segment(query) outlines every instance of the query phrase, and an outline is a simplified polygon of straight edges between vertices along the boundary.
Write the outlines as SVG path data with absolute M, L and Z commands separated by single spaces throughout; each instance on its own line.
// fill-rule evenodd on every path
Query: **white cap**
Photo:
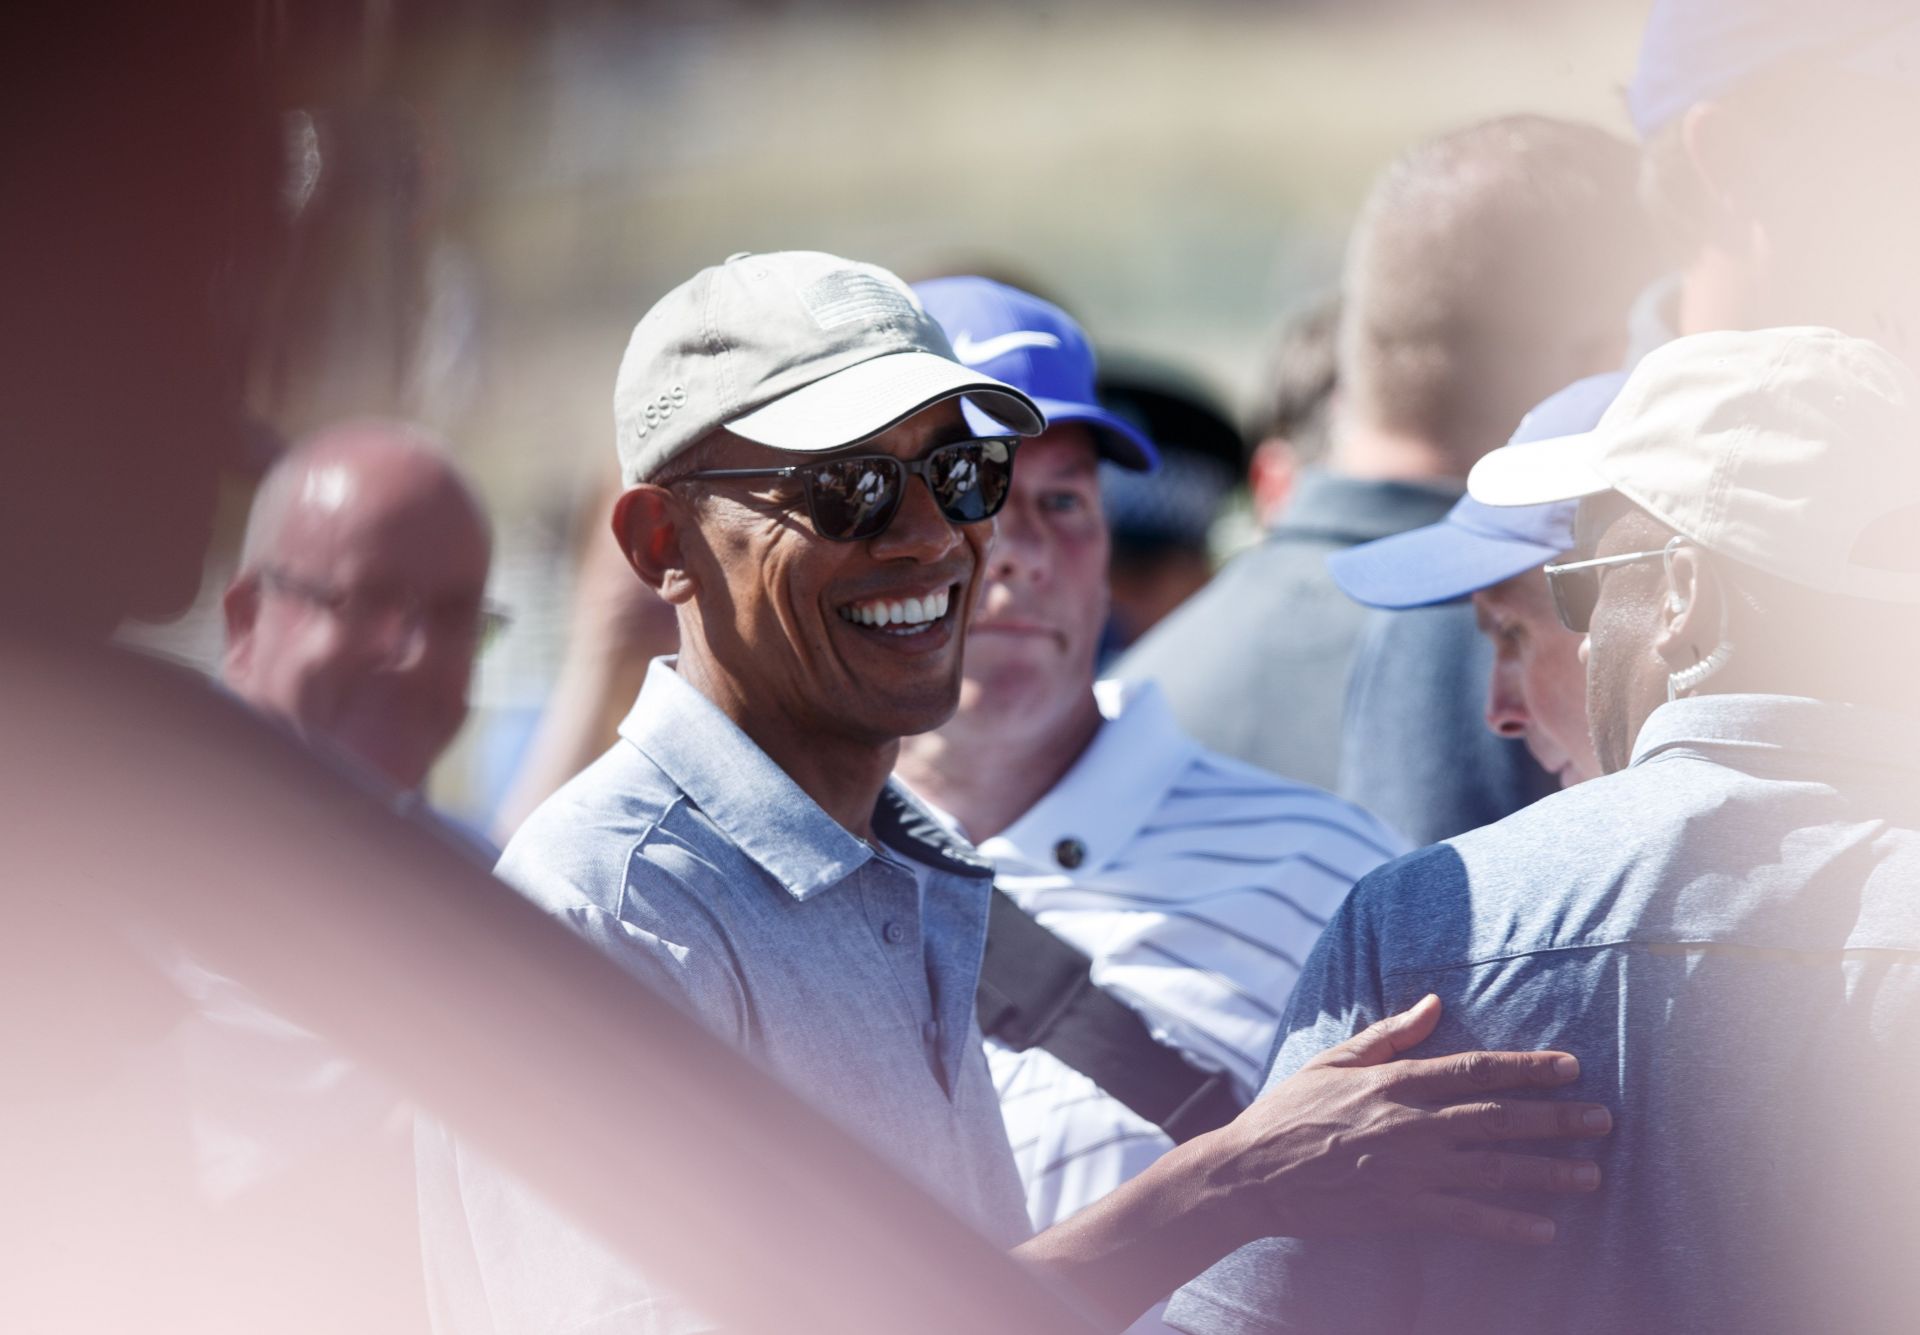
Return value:
M 1469 474 L 1469 493 L 1484 504 L 1510 506 L 1569 500 L 1613 490 L 1698 545 L 1806 588 L 1865 599 L 1920 604 L 1920 381 L 1907 365 L 1875 343 L 1818 327 L 1704 333 L 1674 340 L 1646 356 L 1592 432 L 1507 447 L 1484 456 Z
M 944 333 L 903 281 L 885 269 L 817 252 L 796 251 L 734 257 L 702 271 L 661 299 L 636 325 L 619 369 L 614 396 L 616 444 L 626 485 L 639 484 L 718 427 L 782 451 L 823 452 L 868 439 L 932 404 L 963 395 L 1018 434 L 1036 435 L 1046 424 L 1035 404 L 1019 391 L 958 361 Z

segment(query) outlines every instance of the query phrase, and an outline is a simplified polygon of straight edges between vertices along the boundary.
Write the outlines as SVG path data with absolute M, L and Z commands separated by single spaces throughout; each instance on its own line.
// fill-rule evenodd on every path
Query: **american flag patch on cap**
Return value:
M 873 275 L 853 270 L 842 270 L 827 274 L 799 291 L 800 301 L 822 330 L 831 330 L 851 324 L 894 322 L 912 324 L 922 318 L 909 293 Z

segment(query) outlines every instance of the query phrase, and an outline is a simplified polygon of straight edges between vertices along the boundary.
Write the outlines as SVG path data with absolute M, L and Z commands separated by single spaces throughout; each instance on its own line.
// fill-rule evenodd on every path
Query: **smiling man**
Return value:
M 252 506 L 239 569 L 223 598 L 227 637 L 221 677 L 233 691 L 262 712 L 284 720 L 309 743 L 349 758 L 403 792 L 417 791 L 466 718 L 473 663 L 489 626 L 500 618 L 484 601 L 492 544 L 487 516 L 443 445 L 406 423 L 364 419 L 327 428 L 292 448 L 264 478 Z
M 1030 398 L 963 364 L 908 288 L 887 271 L 808 251 L 738 257 L 701 273 L 661 300 L 636 326 L 616 386 L 617 441 L 625 482 L 613 529 L 635 572 L 676 608 L 682 653 L 654 662 L 616 746 L 541 806 L 509 843 L 499 874 L 774 1072 L 995 1241 L 1013 1246 L 1031 1231 L 973 1009 L 992 881 L 990 867 L 889 778 L 901 738 L 944 723 L 961 693 L 963 642 L 986 571 L 993 517 L 1009 497 L 1018 437 L 1044 425 Z M 1466 1198 L 1492 1164 L 1539 1191 L 1589 1191 L 1597 1179 L 1554 1157 L 1490 1153 L 1487 1141 L 1601 1135 L 1607 1115 L 1587 1105 L 1489 1098 L 1489 1089 L 1565 1084 L 1573 1059 L 1552 1054 L 1488 1054 L 1381 1065 L 1429 1032 L 1438 1013 L 1429 1002 L 1367 1035 L 1223 1128 L 1184 1144 L 1093 1209 L 1023 1245 L 1019 1253 L 1118 1320 L 1131 1317 L 1234 1244 L 1268 1233 L 1426 1226 L 1542 1243 L 1552 1230 L 1538 1217 Z M 457 1331 L 703 1330 L 711 1325 L 606 1255 L 459 1143 L 428 1127 L 420 1145 L 423 1227 L 436 1323 Z M 672 1146 L 629 1145 L 609 1153 L 671 1154 Z M 1331 1143 L 1313 1130 L 1332 1122 L 1344 1129 Z

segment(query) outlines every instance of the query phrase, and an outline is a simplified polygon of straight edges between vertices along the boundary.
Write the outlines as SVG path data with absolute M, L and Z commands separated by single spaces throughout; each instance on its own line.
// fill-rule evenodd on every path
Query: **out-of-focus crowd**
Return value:
M 604 1155 L 629 1200 L 677 1147 L 641 1139 L 538 1154 L 624 1106 L 595 1074 L 612 1050 L 559 1023 L 565 1095 L 526 1094 L 503 1132 L 474 1070 L 418 1079 L 324 978 L 225 931 L 249 909 L 137 890 L 196 879 L 165 837 L 97 851 L 120 831 L 109 772 L 163 767 L 188 806 L 164 825 L 185 849 L 248 826 L 248 873 L 296 887 L 417 880 L 503 933 L 503 959 L 588 946 L 603 988 L 635 985 L 634 1040 L 736 1051 L 1107 1330 L 1908 1330 L 1920 1317 L 1920 1163 L 1904 1120 L 1920 1089 L 1920 700 L 1908 668 L 1920 628 L 1920 170 L 1920 14 L 1893 0 L 1657 0 L 1628 90 L 1638 145 L 1588 125 L 1516 113 L 1411 144 L 1378 173 L 1350 235 L 1338 290 L 1291 313 L 1249 428 L 1173 368 L 1101 359 L 1079 322 L 1022 276 L 914 274 L 810 250 L 738 254 L 646 295 L 612 389 L 618 478 L 582 525 L 562 670 L 490 830 L 435 812 L 426 781 L 466 718 L 475 664 L 514 612 L 489 600 L 490 519 L 447 444 L 413 423 L 356 417 L 288 445 L 261 474 L 228 588 L 218 696 L 103 642 L 120 617 L 177 608 L 198 567 L 248 335 L 288 156 L 248 46 L 202 88 L 67 20 L 35 34 L 53 70 L 90 69 L 89 96 L 153 99 L 153 125 L 123 135 L 77 117 L 20 136 L 37 207 L 20 221 L 18 457 L 0 568 L 18 870 L 8 953 L 28 1087 L 5 1138 L 55 1147 L 5 1217 L 36 1277 L 20 1301 L 44 1329 L 91 1328 L 100 1240 L 142 1258 L 136 1276 L 248 1270 L 249 1284 L 166 1292 L 162 1321 L 241 1329 L 289 1305 L 362 1330 L 693 1332 L 741 1318 L 709 1235 L 649 1266 L 580 1167 Z M 485 1025 L 433 990 L 392 1027 L 420 1047 L 482 1052 Z M 423 899 L 380 948 L 454 959 Z M 1259 532 L 1217 571 L 1214 540 L 1240 494 Z M 12 92 L 18 113 L 65 105 L 41 77 Z M 156 171 L 153 144 L 205 143 L 177 173 Z M 671 1060 L 618 1077 L 708 1086 Z M 128 256 L 126 195 L 155 255 Z M 224 820 L 192 805 L 238 781 Z

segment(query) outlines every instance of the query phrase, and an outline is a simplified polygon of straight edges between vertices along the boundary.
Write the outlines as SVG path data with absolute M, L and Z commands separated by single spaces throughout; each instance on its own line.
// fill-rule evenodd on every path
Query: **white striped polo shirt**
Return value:
M 1156 686 L 1108 681 L 1095 688 L 1106 722 L 1071 770 L 1009 829 L 977 846 L 995 864 L 997 884 L 1042 924 L 1092 958 L 1094 981 L 1142 1014 L 1157 1035 L 1208 1067 L 1227 1070 L 1245 1097 L 1258 1090 L 1286 1001 L 1317 935 L 1356 879 L 1407 848 L 1403 838 L 1345 800 L 1209 751 L 1182 731 Z M 989 1061 L 1035 1229 L 1045 1229 L 1105 1195 L 1172 1147 L 1165 1134 L 1041 1048 L 1017 1053 L 989 1039 Z

